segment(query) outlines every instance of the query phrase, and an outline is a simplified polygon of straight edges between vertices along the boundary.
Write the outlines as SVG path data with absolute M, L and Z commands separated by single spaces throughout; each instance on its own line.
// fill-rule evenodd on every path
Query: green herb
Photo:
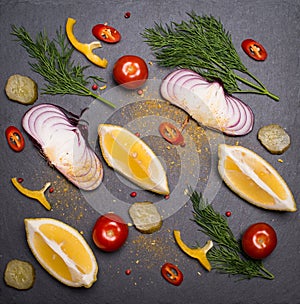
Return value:
M 56 32 L 57 38 L 51 41 L 45 31 L 38 33 L 35 42 L 30 36 L 24 27 L 17 27 L 13 25 L 12 28 L 12 35 L 17 37 L 18 40 L 28 53 L 29 57 L 35 59 L 37 63 L 29 63 L 33 71 L 41 75 L 48 83 L 44 89 L 42 90 L 44 94 L 56 95 L 57 94 L 65 95 L 66 94 L 84 96 L 90 96 L 99 100 L 112 107 L 116 107 L 111 102 L 92 92 L 86 87 L 89 83 L 89 79 L 91 79 L 95 82 L 105 82 L 101 77 L 94 76 L 84 77 L 84 71 L 88 66 L 75 65 L 71 58 L 74 49 L 68 42 L 60 26 L 60 30 Z
M 152 49 L 156 57 L 158 64 L 165 67 L 171 67 L 188 68 L 200 74 L 210 81 L 220 79 L 222 82 L 226 91 L 230 94 L 237 93 L 254 93 L 268 96 L 277 101 L 279 97 L 269 92 L 262 82 L 249 72 L 240 59 L 232 42 L 230 34 L 224 30 L 222 23 L 211 16 L 198 16 L 193 12 L 187 15 L 191 18 L 188 22 L 183 21 L 180 23 L 173 22 L 169 25 L 163 26 L 155 22 L 154 28 L 145 29 L 142 35 L 145 40 Z M 237 81 L 243 83 L 251 88 L 251 90 L 244 90 L 239 87 Z M 248 76 L 247 78 L 240 76 L 236 71 Z
M 212 206 L 206 202 L 201 193 L 195 191 L 190 194 L 190 198 L 193 204 L 194 214 L 194 221 L 201 227 L 201 231 L 207 235 L 213 241 L 214 245 L 207 253 L 207 256 L 213 268 L 223 273 L 234 275 L 239 275 L 244 279 L 248 279 L 256 277 L 267 279 L 274 279 L 274 275 L 270 273 L 267 269 L 265 269 L 261 261 L 251 259 L 243 255 L 240 243 L 234 236 L 225 218 L 214 210 Z

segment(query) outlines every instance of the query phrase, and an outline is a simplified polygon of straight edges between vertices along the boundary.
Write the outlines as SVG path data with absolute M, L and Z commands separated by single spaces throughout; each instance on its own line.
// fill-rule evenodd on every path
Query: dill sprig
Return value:
M 264 268 L 263 263 L 259 260 L 254 260 L 247 257 L 242 254 L 242 249 L 239 241 L 234 236 L 224 216 L 215 211 L 212 206 L 206 202 L 201 193 L 194 191 L 190 193 L 190 198 L 192 202 L 194 211 L 194 221 L 201 227 L 201 231 L 211 238 L 215 245 L 207 252 L 207 256 L 212 265 L 212 267 L 221 272 L 233 275 L 239 275 L 244 279 L 250 279 L 256 277 L 267 279 L 274 279 L 274 275 Z
M 13 25 L 11 34 L 17 38 L 17 40 L 21 42 L 21 46 L 26 50 L 30 58 L 36 59 L 35 63 L 29 63 L 33 71 L 41 75 L 47 83 L 42 90 L 42 94 L 47 94 L 54 95 L 58 94 L 63 95 L 68 94 L 82 96 L 89 96 L 97 99 L 112 107 L 116 107 L 111 102 L 94 93 L 87 88 L 90 78 L 96 83 L 99 82 L 104 82 L 103 78 L 96 76 L 92 76 L 84 77 L 84 71 L 89 66 L 84 66 L 76 65 L 71 59 L 74 49 L 68 42 L 65 33 L 63 33 L 62 28 L 56 31 L 56 39 L 50 40 L 46 32 L 39 32 L 36 37 L 35 42 L 30 36 L 24 27 L 17 27 Z
M 166 67 L 171 67 L 188 68 L 198 73 L 210 81 L 218 79 L 222 81 L 225 89 L 229 94 L 238 93 L 253 93 L 266 95 L 277 101 L 279 97 L 269 92 L 262 82 L 252 74 L 248 70 L 241 61 L 232 42 L 231 36 L 224 28 L 221 22 L 217 20 L 212 16 L 198 16 L 193 12 L 189 14 L 190 20 L 179 23 L 172 22 L 164 26 L 155 22 L 154 28 L 146 28 L 142 34 L 145 41 L 152 49 L 159 65 Z M 249 90 L 244 90 L 239 87 L 237 80 L 252 88 Z M 246 79 L 235 72 L 238 71 L 248 76 Z M 249 76 L 252 81 L 248 80 Z

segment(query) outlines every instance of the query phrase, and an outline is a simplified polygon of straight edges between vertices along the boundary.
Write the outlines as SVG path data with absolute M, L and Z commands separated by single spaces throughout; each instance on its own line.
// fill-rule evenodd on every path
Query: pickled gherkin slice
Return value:
M 6 267 L 4 274 L 4 279 L 5 283 L 9 286 L 20 290 L 24 290 L 29 289 L 33 286 L 35 279 L 35 270 L 33 266 L 28 262 L 15 259 L 9 261 Z
M 36 82 L 29 77 L 20 75 L 18 74 L 14 74 L 16 75 L 11 75 L 8 79 L 5 87 L 5 91 L 8 98 L 11 100 L 19 102 L 19 103 L 28 105 L 32 104 L 37 100 L 38 96 L 38 90 Z

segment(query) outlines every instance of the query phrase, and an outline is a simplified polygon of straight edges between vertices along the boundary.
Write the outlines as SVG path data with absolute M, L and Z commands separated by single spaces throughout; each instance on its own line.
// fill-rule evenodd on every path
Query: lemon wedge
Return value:
M 50 218 L 28 218 L 24 220 L 26 232 L 27 241 L 32 252 L 35 257 L 45 270 L 58 280 L 66 285 L 73 287 L 84 287 L 89 288 L 97 279 L 98 265 L 94 255 L 91 249 L 81 234 L 74 228 L 60 221 Z
M 254 152 L 241 146 L 231 146 L 224 144 L 220 144 L 218 150 L 218 154 L 219 158 L 218 167 L 219 172 L 223 180 L 231 190 L 238 194 L 242 198 L 251 203 L 257 206 L 265 209 L 283 211 L 295 211 L 297 210 L 295 201 L 293 195 L 285 181 L 277 171 L 265 160 Z
M 100 124 L 98 128 L 99 142 L 102 154 L 107 164 L 115 170 L 123 175 L 129 180 L 140 187 L 146 190 L 165 195 L 169 194 L 169 188 L 165 170 L 159 159 L 147 144 L 137 136 L 121 126 L 106 124 Z

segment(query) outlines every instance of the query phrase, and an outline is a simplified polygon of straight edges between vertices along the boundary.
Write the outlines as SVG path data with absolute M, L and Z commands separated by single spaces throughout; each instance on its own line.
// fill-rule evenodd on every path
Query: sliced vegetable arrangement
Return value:
M 93 190 L 99 186 L 103 177 L 103 169 L 102 164 L 96 154 L 87 144 L 78 126 L 78 121 L 72 119 L 66 115 L 66 111 L 52 104 L 41 104 L 31 108 L 30 110 L 26 112 L 22 120 L 23 128 L 40 147 L 43 154 L 51 165 L 61 172 L 67 179 L 82 190 Z
M 186 146 L 183 131 L 191 116 L 199 124 L 230 136 L 245 136 L 253 130 L 254 115 L 250 107 L 231 94 L 238 93 L 252 93 L 265 95 L 277 101 L 279 97 L 268 91 L 264 84 L 244 66 L 235 49 L 230 36 L 221 23 L 211 16 L 200 16 L 191 12 L 189 21 L 162 26 L 156 23 L 154 29 L 147 29 L 141 34 L 152 49 L 159 65 L 177 69 L 166 75 L 161 83 L 160 90 L 162 97 L 175 106 L 185 111 L 188 117 L 180 128 L 168 121 L 157 124 L 157 131 L 167 142 L 167 147 L 181 150 Z M 253 224 L 246 229 L 240 240 L 235 237 L 225 217 L 220 214 L 208 203 L 200 192 L 190 189 L 189 196 L 192 203 L 194 221 L 209 239 L 204 246 L 190 247 L 182 240 L 180 230 L 173 230 L 175 243 L 185 254 L 196 259 L 209 272 L 214 269 L 222 273 L 239 276 L 243 279 L 261 278 L 272 280 L 275 276 L 264 267 L 262 260 L 273 252 L 277 244 L 277 236 L 273 227 L 263 222 Z M 30 64 L 33 71 L 41 75 L 48 83 L 42 91 L 45 95 L 66 94 L 93 97 L 112 107 L 113 103 L 96 94 L 99 82 L 106 82 L 100 76 L 85 76 L 83 72 L 88 66 L 76 65 L 71 57 L 75 49 L 82 53 L 90 62 L 101 68 L 108 67 L 108 61 L 96 55 L 93 50 L 102 47 L 100 41 L 107 43 L 110 47 L 121 40 L 120 32 L 106 23 L 95 24 L 91 33 L 99 40 L 88 44 L 80 42 L 73 33 L 76 19 L 68 18 L 65 27 L 66 35 L 61 30 L 56 32 L 56 39 L 51 41 L 45 32 L 40 32 L 34 41 L 23 27 L 12 26 L 12 33 L 35 62 Z M 99 188 L 104 176 L 104 169 L 100 159 L 86 141 L 79 116 L 72 114 L 63 107 L 48 103 L 42 103 L 27 110 L 22 119 L 22 126 L 51 166 L 55 167 L 70 182 L 81 190 L 91 191 Z M 29 247 L 39 263 L 55 278 L 67 286 L 89 288 L 97 281 L 98 264 L 92 250 L 81 233 L 64 222 L 51 218 L 26 218 L 24 222 Z M 263 209 L 284 211 L 297 211 L 297 206 L 292 193 L 287 184 L 273 167 L 253 151 L 238 145 L 232 146 L 221 144 L 218 150 L 218 171 L 225 184 L 243 199 L 252 204 Z M 144 140 L 124 127 L 99 121 L 97 132 L 100 152 L 107 165 L 144 190 L 168 197 L 172 193 L 165 165 Z M 163 217 L 154 203 L 149 201 L 136 201 L 128 206 L 128 214 L 133 223 L 126 223 L 122 217 L 112 212 L 105 213 L 96 220 L 92 229 L 91 238 L 97 248 L 107 253 L 118 251 L 127 243 L 131 225 L 141 234 L 157 233 L 163 226 Z M 148 66 L 143 58 L 133 55 L 123 55 L 114 64 L 111 76 L 118 84 L 129 90 L 139 89 L 146 84 L 149 74 Z M 8 98 L 27 105 L 36 102 L 37 88 L 35 81 L 18 77 L 9 78 L 6 88 Z M 290 145 L 289 135 L 278 125 L 259 129 L 258 140 L 273 154 L 283 153 Z M 34 281 L 34 268 L 29 264 L 12 263 L 5 273 L 5 281 L 8 286 L 20 289 L 32 288 Z M 21 180 L 14 177 L 10 181 L 21 194 L 38 201 L 49 211 L 51 207 L 44 193 L 52 185 L 48 181 L 41 190 L 31 190 L 21 185 Z M 184 281 L 181 267 L 167 261 L 160 268 L 161 275 L 170 285 L 179 286 Z M 242 42 L 242 49 L 257 62 L 267 59 L 267 53 L 262 45 L 250 38 Z M 17 128 L 10 126 L 5 133 L 8 144 L 15 152 L 21 152 L 25 145 L 23 135 Z M 30 90 L 23 96 L 23 81 Z M 18 275 L 26 277 L 25 284 L 16 279 Z M 249 86 L 250 90 L 241 89 L 238 83 Z M 129 196 L 133 200 L 138 194 L 134 190 Z M 92 91 L 88 87 L 90 79 L 94 83 L 91 87 Z M 226 211 L 226 217 L 230 216 L 232 212 Z M 127 269 L 125 273 L 129 275 L 132 269 Z M 128 11 L 124 18 L 131 17 Z
M 239 99 L 225 93 L 222 86 L 219 82 L 209 82 L 195 72 L 187 69 L 179 69 L 169 74 L 162 82 L 160 90 L 163 97 L 167 100 L 184 110 L 199 123 L 209 127 L 223 132 L 229 135 L 246 135 L 252 130 L 254 121 L 254 116 L 251 109 Z

